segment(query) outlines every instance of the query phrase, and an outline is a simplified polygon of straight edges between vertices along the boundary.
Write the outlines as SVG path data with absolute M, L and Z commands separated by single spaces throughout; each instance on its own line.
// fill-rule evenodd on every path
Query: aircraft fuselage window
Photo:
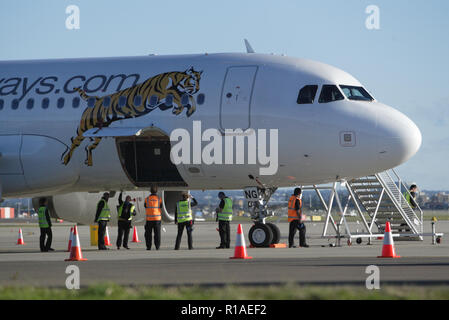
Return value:
M 205 94 L 201 93 L 197 96 L 197 104 L 201 105 L 204 104 L 205 100 Z
M 0 99 L 0 110 L 2 110 L 4 106 L 4 100 Z
M 42 101 L 42 107 L 43 109 L 47 109 L 49 106 L 49 100 L 48 98 L 44 98 Z
M 165 104 L 167 107 L 171 107 L 173 104 L 173 96 L 172 94 L 168 94 L 165 99 Z
M 72 102 L 72 107 L 74 108 L 78 108 L 80 104 L 80 99 L 79 97 L 75 97 Z
M 110 96 L 106 96 L 103 100 L 103 107 L 107 107 L 106 108 L 110 106 L 111 99 Z
M 316 94 L 318 87 L 317 85 L 307 85 L 300 89 L 297 100 L 298 105 L 299 104 L 313 104 Z
M 119 107 L 122 107 L 126 105 L 126 100 L 127 100 L 125 96 L 120 96 L 119 99 Z
M 88 107 L 93 107 L 95 106 L 96 98 L 92 97 L 88 99 Z
M 181 102 L 182 106 L 185 106 L 189 104 L 189 96 L 186 94 L 184 94 L 181 98 Z
M 27 100 L 27 109 L 31 110 L 34 106 L 34 99 L 31 98 Z
M 19 105 L 19 101 L 18 99 L 14 99 L 12 102 L 12 109 L 14 110 L 18 109 Z
M 355 86 L 341 85 L 340 86 L 341 89 L 345 95 L 349 100 L 366 101 L 372 101 L 374 100 L 372 96 L 362 87 Z
M 152 108 L 153 107 L 157 106 L 158 103 L 158 99 L 159 100 L 157 95 L 153 95 L 150 97 L 149 104 Z
M 319 99 L 319 103 L 326 103 L 335 101 L 340 100 L 344 100 L 344 97 L 336 85 L 323 85 L 322 88 Z
M 142 96 L 140 95 L 136 95 L 134 98 L 134 102 L 133 100 L 134 106 L 140 106 L 142 103 Z
M 59 98 L 57 102 L 57 107 L 58 109 L 62 109 L 64 106 L 65 101 L 64 98 Z

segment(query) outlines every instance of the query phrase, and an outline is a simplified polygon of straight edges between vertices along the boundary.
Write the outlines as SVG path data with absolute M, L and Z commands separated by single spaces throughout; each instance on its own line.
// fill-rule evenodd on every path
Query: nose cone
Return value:
M 406 116 L 393 108 L 384 105 L 380 105 L 377 111 L 377 127 L 376 129 L 378 138 L 377 142 L 378 160 L 380 165 L 383 169 L 387 169 L 395 167 L 407 161 L 418 152 L 422 142 L 422 136 L 420 131 L 416 124 Z

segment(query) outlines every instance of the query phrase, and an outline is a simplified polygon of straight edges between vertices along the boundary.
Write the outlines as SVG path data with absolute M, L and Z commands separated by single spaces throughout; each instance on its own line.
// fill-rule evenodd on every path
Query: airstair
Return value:
M 356 179 L 347 182 L 346 187 L 352 199 L 356 199 L 358 211 L 364 208 L 369 232 L 371 233 L 375 224 L 379 233 L 384 233 L 386 222 L 390 222 L 393 233 L 398 233 L 403 240 L 422 240 L 423 228 L 423 213 L 419 206 L 413 209 L 404 197 L 404 193 L 409 192 L 407 187 L 402 181 L 395 171 L 393 170 L 382 172 L 377 174 Z
M 321 237 L 326 237 L 348 238 L 348 244 L 352 243 L 352 239 L 357 239 L 357 243 L 361 243 L 361 238 L 368 238 L 369 243 L 372 238 L 382 237 L 384 233 L 386 222 L 390 222 L 395 240 L 423 240 L 423 213 L 420 207 L 412 208 L 406 200 L 404 196 L 409 190 L 394 169 L 387 171 L 343 182 L 342 187 L 346 188 L 349 195 L 344 208 L 341 202 L 339 194 L 342 190 L 338 190 L 336 181 L 331 187 L 313 185 L 309 187 L 303 187 L 303 189 L 315 190 L 327 214 Z M 349 217 L 350 223 L 354 218 L 354 213 L 348 213 L 350 202 L 354 203 L 356 220 L 356 231 L 352 230 L 354 225 L 347 222 Z M 323 189 L 331 191 L 329 199 L 327 203 L 322 194 Z M 337 218 L 331 214 L 335 201 L 337 205 Z M 336 236 L 329 235 L 329 227 L 334 229 Z

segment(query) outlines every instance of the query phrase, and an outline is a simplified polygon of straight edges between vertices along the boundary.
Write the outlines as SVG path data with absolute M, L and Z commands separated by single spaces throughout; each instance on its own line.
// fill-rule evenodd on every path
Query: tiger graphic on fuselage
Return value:
M 71 147 L 64 152 L 61 157 L 64 165 L 67 165 L 70 161 L 76 148 L 80 146 L 84 139 L 83 133 L 92 128 L 105 128 L 115 121 L 143 116 L 158 108 L 162 110 L 173 108 L 172 113 L 178 115 L 183 111 L 184 107 L 187 109 L 186 115 L 189 117 L 196 111 L 196 104 L 193 95 L 199 91 L 199 82 L 203 71 L 197 72 L 192 67 L 183 72 L 168 72 L 157 75 L 148 79 L 144 82 L 112 94 L 101 97 L 93 96 L 88 96 L 85 91 L 80 88 L 74 88 L 79 94 L 82 99 L 88 101 L 88 106 L 83 112 L 80 123 L 77 130 L 77 135 L 71 138 Z M 98 145 L 103 137 L 97 137 L 95 138 L 90 138 L 91 144 L 85 147 L 86 155 L 85 164 L 89 166 L 93 165 L 92 156 L 92 152 Z

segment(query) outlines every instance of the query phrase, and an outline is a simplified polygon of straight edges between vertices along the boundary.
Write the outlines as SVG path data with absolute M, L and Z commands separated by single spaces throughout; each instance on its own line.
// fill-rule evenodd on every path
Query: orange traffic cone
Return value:
M 17 245 L 25 245 L 21 228 L 19 228 L 19 234 L 18 236 Z
M 133 237 L 132 242 L 137 243 L 141 242 L 138 237 L 137 229 L 135 225 L 133 231 Z
M 70 252 L 71 250 L 73 238 L 73 227 L 71 227 L 69 237 L 68 247 L 67 252 Z
M 111 244 L 108 231 L 108 227 L 106 225 L 106 230 L 104 240 L 106 246 L 111 246 Z
M 88 260 L 82 257 L 81 247 L 78 234 L 77 227 L 78 226 L 74 226 L 72 237 L 72 244 L 69 258 L 64 260 L 67 261 L 84 261 Z
M 234 256 L 235 257 L 230 257 L 230 259 L 252 259 L 252 257 L 247 256 L 245 241 L 241 224 L 239 224 L 238 227 L 236 241 Z
M 386 222 L 386 223 L 383 246 L 382 251 L 382 256 L 377 257 L 380 258 L 400 258 L 400 256 L 396 254 L 395 248 L 391 231 L 390 222 Z

